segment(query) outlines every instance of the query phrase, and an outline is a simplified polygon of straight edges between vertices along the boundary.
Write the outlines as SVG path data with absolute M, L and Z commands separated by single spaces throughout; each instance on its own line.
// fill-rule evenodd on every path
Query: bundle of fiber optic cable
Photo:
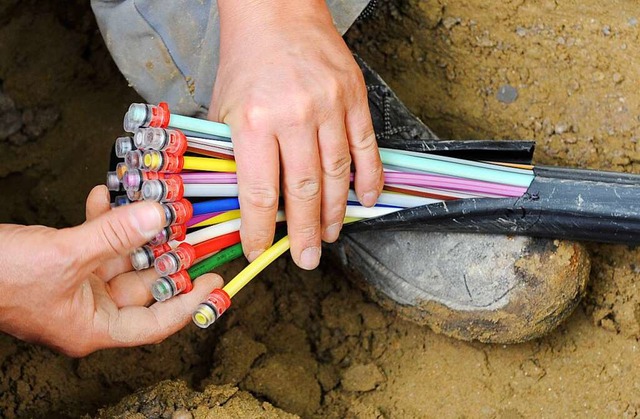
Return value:
M 507 162 L 496 163 L 470 160 L 421 152 L 380 148 L 385 180 L 384 190 L 375 207 L 365 208 L 359 204 L 354 192 L 350 189 L 345 221 L 345 230 L 380 229 L 498 233 L 631 244 L 640 244 L 640 176 L 627 174 L 525 165 Z M 243 255 L 239 233 L 241 223 L 230 129 L 225 124 L 171 114 L 167 105 L 132 104 L 125 116 L 124 129 L 132 135 L 116 139 L 115 154 L 125 160 L 117 164 L 116 170 L 107 174 L 107 184 L 112 191 L 126 191 L 126 195 L 117 196 L 114 205 L 120 205 L 143 199 L 159 201 L 164 208 L 167 224 L 164 230 L 147 245 L 133 252 L 130 258 L 135 269 L 145 269 L 154 266 L 159 276 L 152 288 L 153 297 L 160 302 L 191 290 L 193 279 Z M 289 249 L 289 240 L 280 228 L 274 245 L 246 267 L 222 289 L 214 290 L 194 313 L 193 320 L 200 327 L 208 327 L 230 306 L 231 298 L 270 263 Z M 278 211 L 277 223 L 287 220 L 283 211 Z

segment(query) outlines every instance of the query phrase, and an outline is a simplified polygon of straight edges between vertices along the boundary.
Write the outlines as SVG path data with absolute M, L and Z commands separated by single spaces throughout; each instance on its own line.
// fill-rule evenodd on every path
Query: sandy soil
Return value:
M 0 334 L 0 416 L 80 416 L 84 415 L 156 417 L 287 417 L 287 412 L 307 417 L 472 417 L 640 416 L 640 370 L 639 251 L 621 246 L 589 245 L 593 260 L 590 288 L 584 303 L 564 325 L 547 337 L 523 345 L 501 346 L 459 342 L 406 322 L 371 302 L 342 272 L 325 262 L 319 270 L 304 274 L 283 257 L 233 302 L 235 307 L 214 329 L 203 332 L 190 327 L 159 345 L 135 349 L 103 351 L 78 361 Z M 348 35 L 351 45 L 384 77 L 406 103 L 444 138 L 524 138 L 538 141 L 536 162 L 634 172 L 640 171 L 640 127 L 636 87 L 640 81 L 638 61 L 640 5 L 633 1 L 503 1 L 393 0 Z M 65 226 L 83 221 L 84 198 L 93 185 L 102 182 L 109 149 L 129 103 L 137 98 L 111 63 L 85 0 L 46 2 L 5 0 L 0 6 L 0 188 L 5 199 L 0 209 L 0 221 Z M 240 269 L 243 264 L 236 263 L 222 271 L 227 277 Z

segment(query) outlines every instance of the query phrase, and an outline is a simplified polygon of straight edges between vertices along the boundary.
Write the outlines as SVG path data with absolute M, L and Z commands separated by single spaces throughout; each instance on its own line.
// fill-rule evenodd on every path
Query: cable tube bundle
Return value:
M 632 244 L 640 243 L 640 176 L 627 174 L 523 165 L 525 150 L 508 142 L 505 153 L 494 153 L 500 163 L 457 158 L 438 151 L 451 150 L 465 156 L 482 156 L 491 160 L 486 142 L 439 142 L 430 153 L 424 152 L 379 148 L 385 176 L 384 189 L 375 207 L 367 208 L 360 205 L 354 191 L 350 190 L 346 212 L 345 231 L 379 228 L 403 230 L 451 231 L 514 234 Z M 107 173 L 107 185 L 111 191 L 127 193 L 116 197 L 113 205 L 121 205 L 140 200 L 154 200 L 162 204 L 167 221 L 164 230 L 147 244 L 130 254 L 134 269 L 144 269 L 154 266 L 160 277 L 152 286 L 152 294 L 158 302 L 191 291 L 195 278 L 243 255 L 239 232 L 241 223 L 230 129 L 224 124 L 171 114 L 167 105 L 132 104 L 124 118 L 124 129 L 134 135 L 117 138 L 114 153 L 124 161 L 117 164 L 115 170 Z M 274 245 L 251 263 L 224 287 L 213 291 L 194 313 L 193 320 L 200 327 L 207 327 L 228 309 L 232 297 L 274 260 L 289 249 L 288 237 L 279 228 Z M 277 223 L 287 220 L 284 212 L 278 210 Z

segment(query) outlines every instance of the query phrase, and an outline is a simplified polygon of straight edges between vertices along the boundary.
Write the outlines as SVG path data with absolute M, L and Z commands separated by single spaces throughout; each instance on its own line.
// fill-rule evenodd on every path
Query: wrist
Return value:
M 297 25 L 303 20 L 321 21 L 325 20 L 333 24 L 333 20 L 328 6 L 325 0 L 257 0 L 249 1 L 227 0 L 218 0 L 218 8 L 220 16 L 221 34 L 230 29 L 243 28 L 250 32 L 257 27 L 287 25 L 294 21 Z

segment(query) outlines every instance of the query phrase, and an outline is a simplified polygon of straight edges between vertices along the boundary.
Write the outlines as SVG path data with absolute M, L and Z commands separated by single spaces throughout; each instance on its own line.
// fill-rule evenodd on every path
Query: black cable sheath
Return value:
M 405 210 L 374 219 L 366 220 L 343 227 L 343 232 L 353 232 L 370 229 L 440 231 L 517 235 L 602 242 L 635 245 L 640 244 L 640 175 L 549 167 L 535 167 L 535 179 L 521 198 L 492 198 L 464 199 L 428 205 Z

